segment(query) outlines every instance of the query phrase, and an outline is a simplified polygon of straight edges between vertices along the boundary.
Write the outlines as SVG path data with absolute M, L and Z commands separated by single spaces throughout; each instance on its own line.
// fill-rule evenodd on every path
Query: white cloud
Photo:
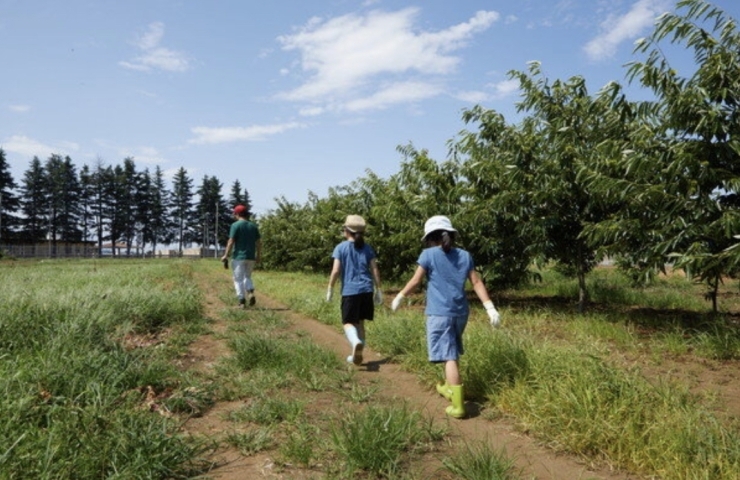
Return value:
M 277 38 L 285 51 L 299 51 L 301 69 L 309 78 L 298 88 L 279 94 L 278 98 L 291 101 L 301 101 L 331 105 L 331 110 L 359 110 L 373 108 L 383 108 L 394 103 L 411 102 L 443 93 L 437 81 L 419 80 L 424 77 L 438 79 L 455 72 L 461 60 L 454 52 L 463 48 L 474 34 L 485 30 L 499 19 L 499 13 L 491 11 L 480 11 L 467 21 L 436 32 L 421 31 L 414 25 L 420 9 L 408 8 L 394 12 L 372 11 L 364 15 L 350 14 L 326 20 L 314 18 L 294 33 Z M 419 92 L 407 87 L 424 86 Z
M 19 113 L 24 113 L 30 111 L 31 107 L 27 105 L 12 105 L 8 106 L 9 110 Z
M 514 23 L 518 21 L 518 17 L 515 15 L 507 15 L 505 19 L 505 24 L 510 24 Z
M 502 98 L 507 97 L 519 90 L 520 83 L 519 80 L 513 79 L 509 79 L 493 84 L 495 98 Z
M 386 86 L 378 90 L 368 97 L 351 100 L 345 103 L 341 108 L 344 110 L 352 112 L 358 112 L 370 110 L 379 110 L 398 103 L 406 103 L 418 101 L 437 96 L 443 92 L 442 88 L 436 85 L 422 82 L 409 81 L 407 82 L 401 82 Z
M 470 103 L 482 103 L 486 101 L 503 99 L 518 91 L 519 85 L 519 80 L 509 79 L 497 83 L 486 85 L 494 92 L 484 91 L 468 91 L 458 92 L 454 97 L 458 99 Z
M 601 25 L 601 33 L 586 44 L 584 50 L 588 57 L 593 60 L 599 60 L 611 58 L 616 52 L 618 46 L 625 41 L 637 38 L 647 28 L 653 25 L 656 18 L 670 8 L 670 2 L 666 0 L 637 0 L 626 14 L 619 16 L 610 15 Z
M 247 127 L 195 127 L 191 129 L 192 133 L 196 136 L 187 143 L 196 144 L 213 144 L 240 141 L 260 141 L 265 139 L 270 136 L 282 133 L 289 130 L 306 126 L 296 122 L 289 122 L 291 123 L 268 125 L 255 125 Z
M 463 91 L 455 94 L 455 98 L 462 101 L 473 104 L 478 104 L 486 101 L 490 99 L 491 95 L 489 93 L 482 91 Z
M 48 145 L 23 135 L 13 135 L 0 143 L 0 148 L 9 153 L 13 153 L 30 159 L 36 155 L 40 160 L 44 160 L 53 154 L 57 154 L 65 156 L 71 154 L 71 152 L 79 150 L 79 145 L 73 142 L 64 141 L 57 145 Z
M 160 22 L 154 22 L 148 26 L 148 30 L 135 39 L 133 43 L 138 49 L 142 51 L 141 55 L 135 57 L 130 61 L 120 61 L 119 65 L 129 69 L 143 71 L 160 70 L 181 72 L 190 69 L 190 62 L 185 54 L 160 46 L 162 40 L 164 35 L 164 24 Z
M 302 116 L 309 117 L 318 116 L 324 113 L 325 109 L 322 107 L 307 107 L 299 109 L 299 114 Z

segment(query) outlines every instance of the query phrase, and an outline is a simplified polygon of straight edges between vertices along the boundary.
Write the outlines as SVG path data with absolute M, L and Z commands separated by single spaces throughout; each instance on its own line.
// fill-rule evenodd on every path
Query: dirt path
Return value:
M 513 459 L 525 478 L 548 480 L 583 480 L 587 479 L 620 480 L 641 478 L 601 467 L 591 467 L 584 461 L 569 455 L 556 453 L 540 445 L 526 435 L 516 432 L 511 423 L 504 419 L 492 421 L 483 418 L 478 414 L 474 404 L 468 404 L 469 417 L 463 420 L 452 420 L 443 413 L 447 402 L 429 388 L 421 384 L 415 376 L 386 361 L 370 348 L 365 348 L 365 362 L 358 369 L 358 381 L 375 384 L 378 395 L 405 399 L 413 407 L 433 418 L 435 423 L 449 425 L 450 441 L 488 441 L 495 450 L 505 449 L 508 457 Z M 292 471 L 288 474 L 274 469 L 269 453 L 243 457 L 238 451 L 226 448 L 218 453 L 217 460 L 221 465 L 209 474 L 209 478 L 224 480 L 274 478 L 323 478 L 315 472 L 297 473 Z M 214 334 L 202 336 L 191 345 L 190 354 L 183 367 L 206 372 L 214 366 L 220 357 L 230 355 L 229 350 L 220 334 L 226 331 L 227 325 L 217 312 L 224 307 L 211 288 L 203 288 L 206 299 L 206 314 L 213 320 L 212 329 Z M 285 316 L 299 329 L 308 332 L 316 343 L 332 350 L 343 360 L 348 353 L 345 339 L 338 331 L 313 319 L 300 315 L 268 297 L 257 294 L 257 308 L 274 310 Z M 244 402 L 226 402 L 216 404 L 205 416 L 188 421 L 186 428 L 189 432 L 212 435 L 228 430 L 229 424 L 224 418 L 226 413 L 239 407 Z M 435 478 L 432 473 L 428 478 Z

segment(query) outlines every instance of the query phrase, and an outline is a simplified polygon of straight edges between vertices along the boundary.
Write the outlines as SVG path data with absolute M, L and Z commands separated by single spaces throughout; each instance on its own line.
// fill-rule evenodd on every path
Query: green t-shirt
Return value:
M 233 260 L 256 260 L 256 244 L 260 237 L 258 226 L 253 222 L 246 220 L 238 220 L 231 225 L 230 229 L 229 238 L 234 238 L 234 245 L 231 256 Z

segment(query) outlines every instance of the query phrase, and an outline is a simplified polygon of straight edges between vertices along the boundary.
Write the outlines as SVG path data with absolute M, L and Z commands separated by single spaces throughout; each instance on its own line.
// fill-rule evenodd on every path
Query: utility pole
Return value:
M 215 247 L 214 258 L 218 258 L 219 248 L 218 230 L 219 210 L 219 206 L 217 201 L 215 204 L 215 230 L 214 243 Z

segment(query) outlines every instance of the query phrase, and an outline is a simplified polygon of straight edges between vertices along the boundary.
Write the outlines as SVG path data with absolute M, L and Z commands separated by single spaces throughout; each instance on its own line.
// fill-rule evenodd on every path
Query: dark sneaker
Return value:
M 250 306 L 254 306 L 256 302 L 256 298 L 255 298 L 254 294 L 250 293 L 248 296 L 249 307 Z
M 239 304 L 240 308 L 245 308 L 246 306 L 246 300 L 243 298 L 239 298 Z

